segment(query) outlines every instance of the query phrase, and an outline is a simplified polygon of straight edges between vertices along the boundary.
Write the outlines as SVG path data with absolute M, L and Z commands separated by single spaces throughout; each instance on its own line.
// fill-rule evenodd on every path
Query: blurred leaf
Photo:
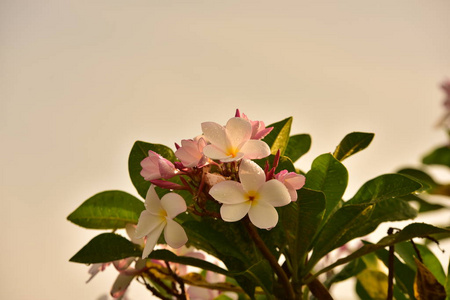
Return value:
M 324 218 L 325 219 L 339 202 L 346 189 L 348 181 L 348 173 L 345 167 L 329 153 L 321 155 L 314 160 L 312 164 L 311 169 L 306 175 L 306 180 L 305 187 L 314 190 L 322 191 L 325 195 L 326 201 L 326 212 Z
M 450 258 L 449 261 L 447 271 L 447 276 L 446 283 L 445 287 L 447 295 L 446 300 L 450 300 Z
M 398 198 L 409 202 L 416 202 L 419 206 L 418 212 L 420 213 L 432 211 L 444 208 L 447 208 L 444 206 L 439 204 L 435 204 L 427 202 L 427 201 L 420 197 L 413 194 L 412 194 L 404 196 Z
M 414 286 L 415 297 L 419 300 L 445 300 L 446 296 L 445 288 L 439 283 L 431 272 L 427 269 L 425 265 L 421 263 L 418 259 L 414 259 L 417 266 L 417 271 Z
M 84 202 L 73 212 L 67 217 L 68 220 L 76 224 L 85 228 L 96 229 L 116 229 L 125 227 L 127 223 L 137 224 L 140 214 L 145 208 L 143 202 L 128 193 L 121 191 L 105 191 L 95 195 Z
M 112 233 L 104 233 L 95 237 L 69 260 L 72 262 L 84 263 L 86 264 L 110 262 L 130 257 L 139 257 L 142 255 L 142 251 L 138 245 L 134 244 L 127 239 L 119 235 Z
M 398 173 L 410 177 L 416 181 L 422 184 L 423 188 L 422 190 L 428 190 L 432 188 L 434 188 L 438 185 L 430 175 L 421 170 L 410 168 L 405 168 L 400 170 L 399 169 Z
M 298 159 L 309 151 L 311 146 L 311 136 L 308 134 L 300 134 L 298 135 L 294 135 L 289 137 L 289 139 L 287 147 L 285 152 L 284 155 L 288 157 L 294 162 L 298 160 Z
M 361 272 L 365 269 L 366 269 L 366 265 L 365 264 L 361 258 L 358 258 L 345 265 L 343 269 L 336 274 L 333 275 L 326 280 L 324 284 L 328 289 L 335 283 L 337 283 L 348 279 L 355 276 Z
M 131 150 L 129 157 L 128 164 L 129 174 L 132 182 L 135 187 L 140 195 L 145 199 L 146 195 L 151 183 L 145 180 L 140 174 L 142 168 L 140 163 L 144 158 L 148 157 L 148 151 L 151 150 L 159 154 L 173 163 L 176 159 L 174 152 L 168 147 L 163 145 L 157 144 L 153 144 L 140 141 L 136 141 Z
M 265 127 L 274 127 L 272 131 L 265 137 L 264 137 L 263 141 L 267 143 L 271 150 L 271 154 L 275 155 L 279 149 L 281 155 L 283 155 L 288 145 L 289 140 L 289 136 L 292 122 L 292 116 L 281 121 L 271 124 Z
M 374 135 L 373 133 L 356 132 L 352 132 L 344 137 L 344 138 L 337 147 L 334 152 L 333 155 L 337 160 L 342 161 L 348 157 L 366 148 L 370 144 L 373 139 Z
M 373 300 L 369 295 L 362 285 L 360 281 L 358 279 L 356 282 L 355 290 L 360 300 Z
M 356 277 L 370 298 L 376 300 L 385 300 L 387 297 L 388 279 L 387 275 L 382 272 L 378 270 L 370 269 L 366 269 L 358 274 Z
M 445 166 L 450 167 L 450 148 L 446 145 L 436 149 L 430 153 L 425 156 L 422 160 L 423 163 L 427 165 L 441 165 Z
M 381 239 L 378 243 L 374 244 L 367 244 L 363 246 L 356 251 L 344 258 L 338 260 L 334 263 L 324 268 L 315 274 L 310 278 L 314 278 L 322 273 L 327 272 L 331 270 L 337 266 L 347 263 L 355 259 L 383 248 L 418 237 L 425 237 L 429 235 L 440 233 L 450 233 L 450 229 L 441 228 L 431 225 L 423 223 L 412 223 L 407 226 L 399 232 L 385 237 Z

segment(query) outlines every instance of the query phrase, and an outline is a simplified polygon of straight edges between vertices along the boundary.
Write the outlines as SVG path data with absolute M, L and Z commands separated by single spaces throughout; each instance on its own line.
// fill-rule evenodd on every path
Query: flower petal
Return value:
M 260 196 L 259 201 L 268 203 L 275 207 L 285 206 L 291 202 L 291 197 L 285 185 L 276 179 L 272 179 L 272 180 L 265 182 L 262 187 L 258 190 Z
M 220 213 L 223 220 L 227 222 L 234 222 L 242 219 L 249 211 L 251 205 L 251 201 L 244 201 L 246 202 L 235 204 L 223 204 L 220 210 Z
M 151 253 L 157 242 L 166 224 L 166 222 L 161 222 L 158 227 L 157 227 L 153 230 L 147 235 L 146 244 L 143 251 L 142 258 L 143 259 L 145 259 Z
M 270 149 L 268 145 L 264 142 L 260 140 L 249 140 L 241 147 L 240 152 L 246 153 L 245 154 L 244 158 L 253 159 L 257 159 L 264 158 L 270 155 Z
M 201 124 L 202 130 L 206 138 L 211 144 L 215 145 L 219 148 L 225 150 L 227 147 L 227 139 L 225 129 L 224 127 L 214 122 L 205 122 Z
M 252 132 L 252 127 L 249 121 L 239 117 L 235 117 L 230 119 L 227 123 L 225 129 L 226 135 L 228 139 L 229 145 L 233 148 L 241 148 L 244 143 L 250 139 Z
M 135 233 L 134 238 L 138 239 L 143 237 L 148 234 L 160 225 L 163 221 L 161 217 L 154 214 L 153 214 L 147 210 L 143 210 L 145 211 L 142 211 L 137 225 Z
M 160 200 L 155 190 L 155 186 L 152 184 L 149 189 L 147 193 L 145 201 L 145 208 L 153 213 L 158 213 L 161 209 L 162 207 L 160 203 Z
M 204 155 L 212 159 L 220 160 L 224 159 L 232 157 L 230 156 L 232 155 L 227 155 L 223 150 L 219 148 L 214 145 L 208 145 L 204 147 L 203 152 Z
M 228 158 L 219 159 L 223 162 L 228 162 L 237 161 L 243 158 L 244 157 L 244 153 L 240 152 L 238 152 L 234 157 L 230 156 L 226 157 Z
M 235 181 L 226 180 L 228 181 L 223 181 L 216 184 L 210 189 L 209 193 L 213 198 L 219 202 L 227 204 L 236 204 L 244 202 L 249 200 L 245 198 L 245 193 L 243 188 L 241 184 Z
M 248 213 L 251 222 L 257 227 L 263 229 L 267 229 L 275 227 L 278 221 L 278 214 L 275 208 L 271 205 L 263 201 L 258 201 L 252 205 Z
M 185 200 L 178 194 L 174 193 L 169 193 L 165 195 L 164 195 L 161 200 L 161 205 L 165 211 L 166 211 L 169 218 L 172 219 L 176 217 L 179 214 L 186 211 L 187 207 L 186 206 Z
M 247 192 L 250 191 L 256 191 L 265 183 L 266 179 L 265 173 L 261 167 L 254 162 L 247 159 L 243 159 L 239 167 L 239 178 L 244 190 Z
M 121 297 L 126 291 L 131 282 L 134 278 L 134 276 L 130 275 L 123 274 L 119 274 L 114 283 L 110 293 L 112 297 L 117 298 Z
M 185 231 L 181 225 L 169 218 L 166 218 L 167 224 L 164 230 L 164 236 L 165 240 L 170 247 L 175 248 L 179 248 L 186 244 L 186 243 L 188 239 L 186 234 Z

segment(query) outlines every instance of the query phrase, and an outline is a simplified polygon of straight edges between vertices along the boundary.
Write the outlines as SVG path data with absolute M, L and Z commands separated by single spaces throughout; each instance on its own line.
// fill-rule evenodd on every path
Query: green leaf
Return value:
M 367 244 L 363 246 L 356 251 L 344 258 L 338 260 L 334 263 L 324 268 L 306 280 L 307 282 L 312 281 L 316 277 L 321 274 L 329 271 L 338 266 L 349 262 L 355 259 L 383 248 L 418 237 L 425 237 L 429 235 L 443 233 L 450 233 L 450 230 L 448 229 L 436 227 L 428 224 L 422 223 L 412 223 L 399 232 L 385 237 L 381 239 L 378 243 L 374 244 Z
M 374 133 L 356 132 L 352 132 L 344 137 L 344 138 L 337 147 L 334 152 L 333 155 L 337 160 L 342 161 L 348 157 L 366 148 L 371 142 L 374 136 Z
M 161 250 L 155 250 L 151 252 L 148 258 L 153 259 L 172 262 L 195 267 L 221 274 L 228 276 L 230 276 L 230 272 L 218 266 L 207 261 L 195 258 L 194 257 L 180 256 L 175 255 L 174 253 L 168 250 L 163 249 Z
M 446 300 L 450 300 L 450 258 L 449 261 L 447 271 L 447 276 L 446 281 L 445 288 L 447 295 Z
M 280 221 L 283 228 L 284 229 L 289 252 L 288 258 L 290 258 L 293 276 L 297 277 L 299 271 L 304 262 L 314 236 L 318 229 L 323 217 L 325 209 L 325 200 L 324 193 L 303 188 L 298 191 L 298 200 L 285 207 L 280 211 Z
M 288 144 L 290 131 L 292 122 L 292 116 L 281 121 L 269 125 L 266 127 L 273 127 L 273 130 L 262 140 L 268 144 L 271 150 L 271 154 L 275 155 L 279 149 L 281 154 L 283 156 Z
M 322 191 L 325 195 L 326 201 L 326 207 L 325 220 L 329 214 L 330 214 L 341 199 L 347 186 L 348 180 L 348 173 L 345 167 L 329 153 L 321 155 L 314 160 L 312 164 L 311 169 L 306 175 L 306 180 L 305 187 L 314 190 Z
M 233 274 L 234 277 L 244 276 L 250 278 L 262 288 L 266 294 L 267 299 L 274 299 L 272 289 L 273 291 L 273 279 L 272 277 L 273 271 L 269 264 L 266 260 L 261 260 L 244 271 L 239 273 Z
M 174 162 L 176 158 L 173 151 L 168 147 L 163 145 L 157 144 L 153 144 L 140 141 L 136 141 L 132 148 L 130 153 L 128 162 L 129 174 L 132 182 L 135 187 L 140 195 L 145 199 L 148 190 L 150 186 L 150 182 L 144 180 L 144 179 L 140 174 L 142 168 L 140 164 L 142 160 L 148 156 L 148 151 L 150 150 L 155 152 L 172 162 Z
M 71 262 L 75 262 L 88 264 L 109 262 L 130 257 L 139 257 L 142 255 L 142 251 L 138 245 L 134 244 L 127 239 L 119 235 L 112 233 L 104 233 L 95 237 L 86 245 L 70 259 Z
M 438 185 L 431 176 L 423 171 L 418 169 L 409 168 L 405 168 L 400 170 L 399 169 L 398 173 L 403 175 L 408 176 L 414 180 L 422 184 L 423 188 L 424 191 L 430 189 L 430 188 L 434 188 Z
M 432 211 L 444 208 L 446 208 L 445 206 L 438 204 L 430 203 L 419 197 L 413 194 L 412 194 L 404 196 L 398 198 L 409 202 L 416 202 L 419 206 L 418 212 L 420 213 Z
M 433 151 L 425 156 L 422 160 L 423 163 L 427 165 L 441 165 L 445 166 L 450 167 L 450 149 L 447 145 L 438 148 Z
M 137 224 L 140 214 L 145 208 L 143 202 L 128 193 L 121 191 L 105 191 L 95 195 L 84 202 L 73 212 L 67 217 L 68 220 L 76 224 L 85 228 L 96 229 L 116 229 L 125 227 L 127 223 Z
M 364 289 L 369 297 L 376 300 L 383 299 L 387 299 L 388 280 L 388 276 L 382 272 L 378 270 L 371 269 L 367 269 L 359 273 L 356 277 L 358 281 Z
M 396 197 L 408 195 L 422 188 L 422 185 L 408 177 L 398 174 L 384 174 L 365 183 L 358 191 L 353 198 L 346 202 L 347 204 L 368 203 L 372 203 Z
M 333 275 L 326 280 L 324 284 L 327 288 L 328 290 L 335 283 L 341 282 L 355 276 L 361 272 L 365 269 L 366 269 L 366 265 L 362 259 L 358 258 L 345 265 L 343 269 L 337 273 Z
M 287 147 L 285 152 L 284 155 L 288 157 L 294 162 L 298 160 L 298 159 L 309 151 L 311 146 L 311 136 L 308 134 L 300 134 L 298 135 L 294 135 L 289 137 L 289 139 Z
M 285 156 L 280 156 L 278 166 L 276 170 L 276 174 L 277 173 L 282 170 L 286 170 L 289 172 L 296 172 L 295 166 L 294 166 L 292 161 L 289 157 Z M 273 165 L 275 155 L 270 154 L 267 158 L 253 160 L 263 169 L 265 168 L 266 160 L 269 164 L 270 169 Z

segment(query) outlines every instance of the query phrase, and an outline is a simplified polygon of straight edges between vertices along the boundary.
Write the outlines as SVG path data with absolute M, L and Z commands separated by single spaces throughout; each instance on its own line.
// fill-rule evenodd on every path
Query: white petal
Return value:
M 257 159 L 264 158 L 270 155 L 270 149 L 268 145 L 264 142 L 260 140 L 249 140 L 240 148 L 240 152 L 242 152 L 245 154 L 245 158 L 252 159 Z
M 110 293 L 112 297 L 117 298 L 121 297 L 126 291 L 131 282 L 134 278 L 134 276 L 133 275 L 119 274 L 115 281 L 113 285 Z
M 203 154 L 208 157 L 212 159 L 220 160 L 225 159 L 231 157 L 231 155 L 227 155 L 224 151 L 225 150 L 220 149 L 214 145 L 207 145 L 203 150 Z
M 244 202 L 249 200 L 245 198 L 245 193 L 243 189 L 241 184 L 235 181 L 226 180 L 228 181 L 223 181 L 218 183 L 211 188 L 209 192 L 212 197 L 219 202 L 229 204 L 235 204 Z
M 166 211 L 169 218 L 172 219 L 176 217 L 179 214 L 186 211 L 187 207 L 186 206 L 185 200 L 178 194 L 174 193 L 169 193 L 165 195 L 164 195 L 161 200 L 161 204 L 164 210 Z
M 226 135 L 228 139 L 229 145 L 235 148 L 240 148 L 244 143 L 250 139 L 252 132 L 252 127 L 250 123 L 246 120 L 242 118 L 236 117 L 230 119 L 227 123 L 225 129 Z
M 265 173 L 261 167 L 254 162 L 247 159 L 243 159 L 239 167 L 239 178 L 244 190 L 248 192 L 249 191 L 256 191 L 265 183 L 266 179 Z
M 220 213 L 223 220 L 227 222 L 234 222 L 242 219 L 249 211 L 251 204 L 250 200 L 245 202 L 236 204 L 223 204 L 220 210 Z
M 214 122 L 205 122 L 201 124 L 202 130 L 206 138 L 211 144 L 215 145 L 219 148 L 225 150 L 227 147 L 227 139 L 225 129 L 224 127 Z
M 145 201 L 145 205 L 146 209 L 154 213 L 158 214 L 162 207 L 160 203 L 160 200 L 155 190 L 155 186 L 152 184 L 149 189 L 147 193 Z
M 166 218 L 167 222 L 167 224 L 164 230 L 164 237 L 166 242 L 170 247 L 175 248 L 179 248 L 184 245 L 185 245 L 188 239 L 186 234 L 185 231 L 181 225 L 169 218 Z
M 263 229 L 268 229 L 276 226 L 278 219 L 278 214 L 275 208 L 269 204 L 263 201 L 259 201 L 252 205 L 248 213 L 251 222 L 257 227 Z
M 272 179 L 271 181 L 265 182 L 258 192 L 260 197 L 259 200 L 270 204 L 275 207 L 285 206 L 291 202 L 291 197 L 285 185 L 276 179 Z
M 134 238 L 138 239 L 143 237 L 148 234 L 160 225 L 163 221 L 163 219 L 159 216 L 155 215 L 150 212 L 146 210 L 145 210 L 143 211 L 142 211 L 137 225 L 135 233 Z
M 147 235 L 146 244 L 143 251 L 142 259 L 146 258 L 151 253 L 157 242 L 166 224 L 166 222 L 161 222 L 158 227 L 157 227 Z
M 228 158 L 219 159 L 223 162 L 228 162 L 237 161 L 243 158 L 244 157 L 244 153 L 240 152 L 238 152 L 234 157 L 230 156 L 226 157 Z

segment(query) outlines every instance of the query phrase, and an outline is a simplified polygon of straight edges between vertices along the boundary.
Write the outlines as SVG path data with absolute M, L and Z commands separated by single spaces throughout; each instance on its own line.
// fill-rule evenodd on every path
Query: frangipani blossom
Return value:
M 218 183 L 212 187 L 209 193 L 214 199 L 223 204 L 220 209 L 220 213 L 223 220 L 228 222 L 232 222 L 240 220 L 248 214 L 251 222 L 257 227 L 263 229 L 268 229 L 276 226 L 278 219 L 278 214 L 275 208 L 289 204 L 291 200 L 288 190 L 280 181 L 273 179 L 266 182 L 265 173 L 257 164 L 247 159 L 243 159 L 239 168 L 239 174 L 240 182 L 232 181 L 229 180 Z
M 267 157 L 270 153 L 270 148 L 265 142 L 251 139 L 252 133 L 252 127 L 249 121 L 242 118 L 237 117 L 229 119 L 225 127 L 213 122 L 208 122 L 202 123 L 202 129 L 206 138 L 211 144 L 204 147 L 203 152 L 207 157 L 225 162 L 237 161 L 243 158 L 252 159 L 257 159 Z
M 156 244 L 158 239 L 163 231 L 164 229 L 164 237 L 167 244 L 173 248 L 178 248 L 184 245 L 187 241 L 187 236 L 182 226 L 173 220 L 180 213 L 185 212 L 187 208 L 184 199 L 179 195 L 175 193 L 169 193 L 163 196 L 160 200 L 155 190 L 154 185 L 151 185 L 146 196 L 145 205 L 146 209 L 141 214 L 137 225 L 135 238 L 140 238 L 146 236 L 146 244 L 141 258 L 146 258 L 151 252 Z
M 262 121 L 253 121 L 248 118 L 244 113 L 240 113 L 239 109 L 237 109 L 236 112 L 236 117 L 240 117 L 250 122 L 250 123 L 252 127 L 252 132 L 251 139 L 254 139 L 259 140 L 263 138 L 270 133 L 273 129 L 273 127 L 269 127 L 267 128 L 265 127 L 265 123 Z
M 139 173 L 143 176 L 145 180 L 150 181 L 156 179 L 165 178 L 163 179 L 168 179 L 176 175 L 177 171 L 174 165 L 168 160 L 164 158 L 156 152 L 149 150 L 149 156 L 141 161 L 142 171 Z
M 112 297 L 117 298 L 122 297 L 126 291 L 134 277 L 140 274 L 147 269 L 146 265 L 146 261 L 142 259 L 138 259 L 135 263 L 135 268 L 129 267 L 120 270 L 118 269 L 120 273 L 113 284 L 112 288 L 110 293 Z
M 282 170 L 282 171 L 275 175 L 275 178 L 285 185 L 288 190 L 291 197 L 291 201 L 296 201 L 298 197 L 297 192 L 296 190 L 300 189 L 304 186 L 305 182 L 305 176 L 298 174 L 294 172 L 289 172 L 286 170 Z
M 208 160 L 203 153 L 203 149 L 206 145 L 206 142 L 204 138 L 200 138 L 197 140 L 181 140 L 181 147 L 176 150 L 175 155 L 181 162 L 185 167 L 189 168 L 196 167 L 200 167 L 206 164 Z

